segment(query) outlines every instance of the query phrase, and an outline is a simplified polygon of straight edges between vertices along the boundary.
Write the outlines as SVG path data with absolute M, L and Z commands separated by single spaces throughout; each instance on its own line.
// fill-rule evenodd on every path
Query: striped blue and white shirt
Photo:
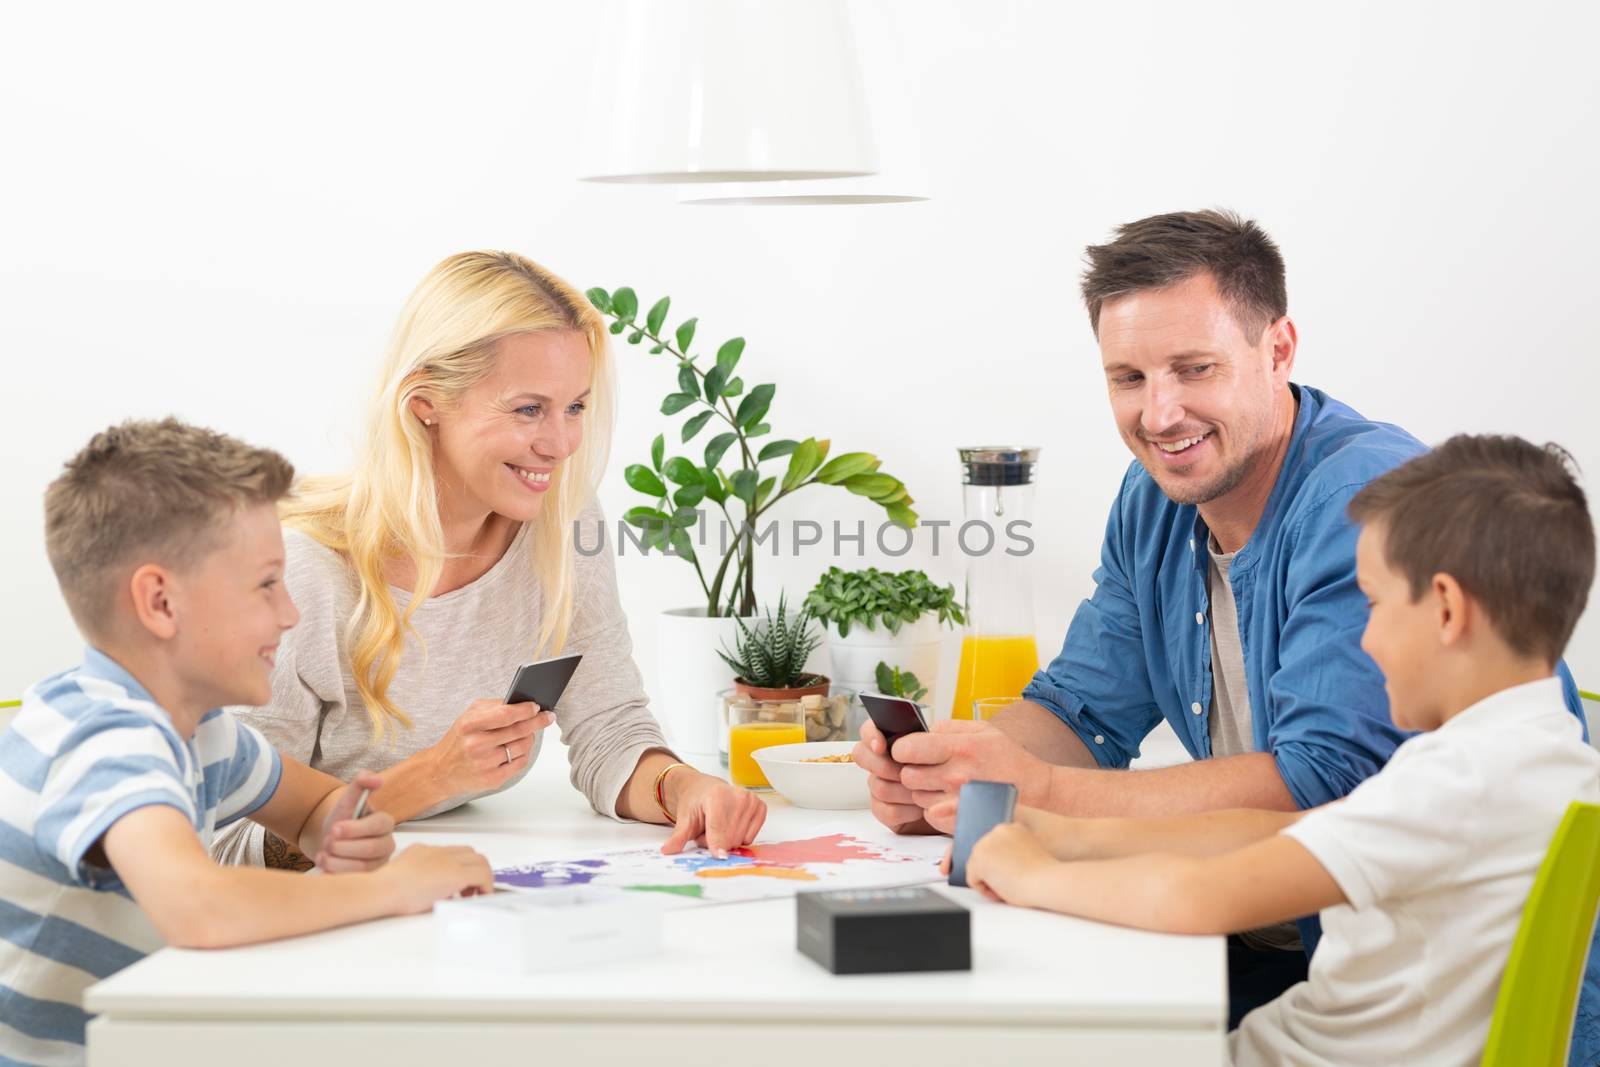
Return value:
M 208 849 L 215 831 L 258 810 L 276 791 L 282 771 L 279 756 L 257 731 L 220 709 L 207 712 L 187 742 L 144 687 L 111 658 L 90 647 L 81 666 L 52 676 L 29 689 L 11 727 L 0 735 L 0 1062 L 43 1064 L 82 1063 L 87 1015 L 82 1008 L 83 990 L 162 946 L 161 939 L 112 870 L 87 862 L 86 855 L 120 817 L 147 805 L 167 805 L 183 811 Z

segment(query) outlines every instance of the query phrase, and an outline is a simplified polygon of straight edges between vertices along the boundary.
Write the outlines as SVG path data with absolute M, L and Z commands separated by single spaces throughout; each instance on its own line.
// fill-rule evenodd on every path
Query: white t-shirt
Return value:
M 1417 1064 L 1477 1066 L 1481 1057 L 1501 978 L 1532 882 L 1571 801 L 1600 802 L 1600 753 L 1582 742 L 1579 722 L 1564 705 L 1559 679 L 1551 678 L 1501 691 L 1458 714 L 1437 730 L 1406 740 L 1384 768 L 1341 801 L 1313 810 L 1285 832 L 1307 848 L 1336 881 L 1350 903 L 1322 911 L 1323 935 L 1306 980 L 1247 1016 L 1229 1041 L 1235 1067 L 1272 1064 L 1323 1065 Z

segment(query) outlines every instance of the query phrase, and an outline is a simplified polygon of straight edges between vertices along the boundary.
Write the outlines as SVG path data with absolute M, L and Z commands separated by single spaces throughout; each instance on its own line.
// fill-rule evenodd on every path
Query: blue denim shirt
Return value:
M 1356 527 L 1345 514 L 1349 501 L 1369 481 L 1426 449 L 1416 439 L 1396 426 L 1374 422 L 1314 388 L 1293 385 L 1299 406 L 1289 448 L 1260 522 L 1230 568 L 1251 709 L 1254 749 L 1271 753 L 1295 802 L 1304 809 L 1337 800 L 1380 769 L 1407 735 L 1391 723 L 1381 672 L 1359 646 L 1369 612 L 1355 578 Z M 1059 654 L 1024 690 L 1024 698 L 1047 707 L 1075 731 L 1103 768 L 1125 768 L 1163 717 L 1194 758 L 1209 758 L 1212 679 L 1208 583 L 1208 530 L 1193 505 L 1178 505 L 1136 461 L 1129 467 L 1108 520 L 1095 592 L 1076 611 Z M 1584 1005 L 1600 1002 L 1600 951 L 1592 954 Z M 1577 689 L 1564 663 L 1558 667 L 1568 707 L 1583 720 Z M 1309 954 L 1321 932 L 1314 918 L 1300 923 Z

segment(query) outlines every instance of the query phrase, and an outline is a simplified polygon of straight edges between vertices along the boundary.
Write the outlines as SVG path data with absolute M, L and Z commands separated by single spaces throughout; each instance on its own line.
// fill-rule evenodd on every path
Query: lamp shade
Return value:
M 707 186 L 685 186 L 680 192 L 679 203 L 706 206 L 803 206 L 884 204 L 922 202 L 930 199 L 923 190 L 886 180 L 885 175 L 856 178 L 800 181 L 778 181 Z
M 838 0 L 612 0 L 600 32 L 580 176 L 589 181 L 646 183 L 743 182 L 863 176 L 875 172 L 874 151 L 847 14 Z

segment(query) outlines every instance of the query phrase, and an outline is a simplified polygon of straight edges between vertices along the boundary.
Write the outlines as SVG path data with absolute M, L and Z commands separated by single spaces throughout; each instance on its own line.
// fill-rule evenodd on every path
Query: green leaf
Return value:
M 799 444 L 790 457 L 790 461 L 783 479 L 783 486 L 786 491 L 793 489 L 808 477 L 816 468 L 820 462 L 820 455 L 818 443 L 814 438 L 809 438 Z
M 818 472 L 818 480 L 826 484 L 838 484 L 850 477 L 860 474 L 873 472 L 878 468 L 880 461 L 870 453 L 859 452 L 841 454 L 825 464 Z
M 674 511 L 671 517 L 671 523 L 674 528 L 683 529 L 694 526 L 699 520 L 699 512 L 691 506 L 679 506 Z
M 777 480 L 776 477 L 769 477 L 762 480 L 758 486 L 754 506 L 757 510 L 764 504 L 775 485 Z
M 685 423 L 682 429 L 682 442 L 687 443 L 703 429 L 707 422 L 717 414 L 714 410 L 706 410 L 695 415 Z
M 704 456 L 706 468 L 715 468 L 729 447 L 737 441 L 737 434 L 730 432 L 714 436 L 706 447 Z
M 903 484 L 891 492 L 872 497 L 875 502 L 885 505 L 900 503 L 910 504 L 911 500 Z
M 637 330 L 627 337 L 628 343 L 636 345 L 640 343 L 644 338 L 644 332 Z
M 759 477 L 756 471 L 748 469 L 741 469 L 734 472 L 729 479 L 734 495 L 745 502 L 747 506 L 751 506 L 758 488 Z
M 709 403 L 715 403 L 720 397 L 726 382 L 726 376 L 721 367 L 717 366 L 710 369 L 705 375 L 704 392 L 706 399 Z
M 686 532 L 682 529 L 675 529 L 670 536 L 670 544 L 678 555 L 686 559 L 694 559 L 695 555 L 692 543 Z
M 706 476 L 704 487 L 706 497 L 719 505 L 725 504 L 727 497 L 727 492 L 720 479 L 713 470 L 708 469 L 704 472 Z
M 610 333 L 615 334 L 621 334 L 626 327 L 624 322 L 620 321 L 614 321 L 609 328 Z
M 888 695 L 897 695 L 894 680 L 894 673 L 886 662 L 879 661 L 874 672 L 879 692 Z
M 676 456 L 666 461 L 663 470 L 667 477 L 673 482 L 680 485 L 704 484 L 704 477 L 698 467 L 691 461 L 681 456 Z
M 670 297 L 664 296 L 653 305 L 647 315 L 647 329 L 650 334 L 659 336 L 665 321 L 670 302 Z
M 869 497 L 873 497 L 881 493 L 887 493 L 899 487 L 900 483 L 890 475 L 874 473 L 865 473 L 846 478 L 842 483 L 850 492 Z
M 908 529 L 915 527 L 918 518 L 916 513 L 908 507 L 902 504 L 894 504 L 887 507 L 886 511 L 890 520 L 896 524 Z
M 759 451 L 758 462 L 791 454 L 798 448 L 798 442 L 786 439 L 780 439 L 768 443 Z
M 669 524 L 670 518 L 665 512 L 655 508 L 641 506 L 632 508 L 625 512 L 623 518 L 625 522 L 636 527 L 645 528 L 652 523 L 663 525 Z
M 690 318 L 678 326 L 676 332 L 677 347 L 680 352 L 687 355 L 695 333 L 697 318 Z
M 664 549 L 668 542 L 672 528 L 670 522 L 663 524 L 652 524 L 646 528 L 644 535 L 641 540 L 646 549 L 653 548 Z
M 880 492 L 872 494 L 871 498 L 876 502 L 887 505 L 891 503 L 901 502 L 906 496 L 905 486 L 891 476 L 892 486 Z M 868 475 L 871 477 L 876 475 Z
M 624 473 L 626 483 L 632 488 L 653 497 L 661 497 L 666 495 L 667 491 L 665 486 L 651 469 L 640 464 L 635 464 L 627 467 Z
M 668 415 L 675 414 L 699 400 L 698 394 L 683 393 L 671 393 L 664 399 L 661 406 L 661 413 Z
M 674 503 L 681 508 L 692 508 L 700 502 L 706 495 L 706 485 L 702 482 L 687 484 L 675 491 L 672 498 Z
M 619 320 L 626 322 L 631 321 L 637 313 L 638 303 L 636 293 L 630 287 L 622 287 L 612 293 L 612 310 Z
M 736 412 L 735 421 L 740 427 L 747 428 L 758 423 L 769 408 L 775 392 L 775 385 L 769 383 L 756 386 L 741 402 Z
M 743 390 L 743 385 L 742 378 L 738 377 L 734 377 L 727 380 L 721 391 L 722 396 L 727 397 L 739 396 Z
M 767 434 L 771 431 L 771 426 L 766 423 L 759 423 L 746 429 L 745 434 L 746 438 L 757 437 Z
M 686 362 L 680 362 L 678 370 L 678 382 L 681 392 L 692 396 L 698 399 L 700 391 L 700 383 L 693 367 Z
M 730 374 L 738 362 L 745 346 L 745 340 L 741 336 L 725 342 L 719 349 L 716 358 L 716 367 L 722 371 L 725 379 Z
M 656 472 L 661 471 L 664 452 L 664 434 L 658 434 L 652 442 L 651 453 L 652 466 Z
M 659 354 L 666 350 L 662 344 L 655 344 L 649 350 L 649 354 Z
M 596 287 L 587 290 L 585 294 L 590 303 L 601 313 L 611 313 L 613 306 L 609 293 L 604 288 Z

